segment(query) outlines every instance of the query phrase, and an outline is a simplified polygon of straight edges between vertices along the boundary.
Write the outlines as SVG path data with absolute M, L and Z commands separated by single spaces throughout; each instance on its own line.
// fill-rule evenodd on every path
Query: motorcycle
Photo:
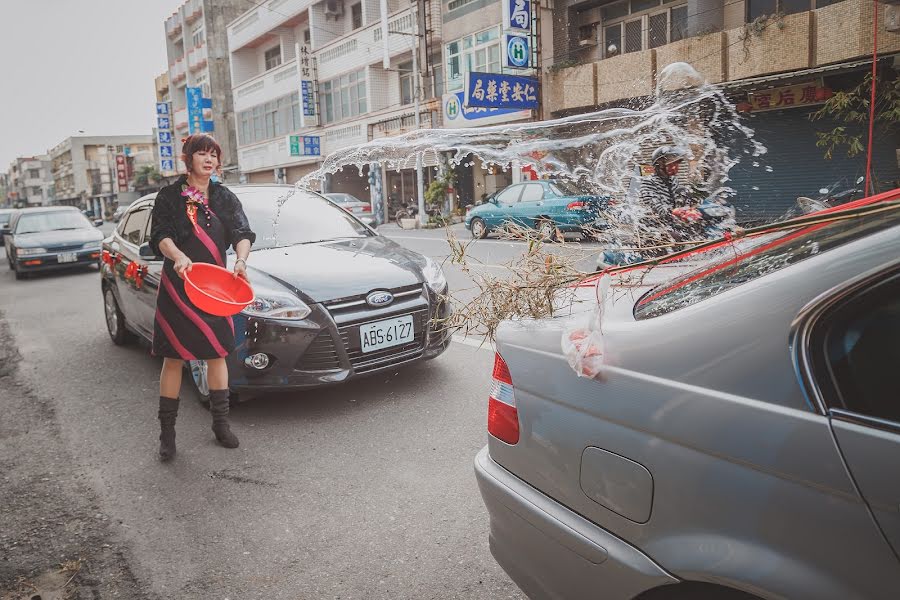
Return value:
M 399 226 L 401 219 L 413 219 L 418 217 L 419 211 L 417 202 L 412 198 L 404 204 L 402 204 L 400 209 L 395 213 L 394 218 L 395 223 Z M 437 217 L 441 216 L 441 211 L 437 208 L 430 207 L 426 205 L 426 214 L 430 217 Z
M 837 182 L 829 188 L 820 188 L 818 198 L 812 198 L 804 196 L 798 196 L 794 210 L 790 211 L 789 216 L 794 216 L 790 213 L 798 213 L 802 215 L 808 214 L 842 205 L 861 197 L 863 190 L 857 187 L 850 188 L 837 193 L 833 192 L 837 187 Z M 859 177 L 856 181 L 856 187 L 865 181 L 863 177 Z

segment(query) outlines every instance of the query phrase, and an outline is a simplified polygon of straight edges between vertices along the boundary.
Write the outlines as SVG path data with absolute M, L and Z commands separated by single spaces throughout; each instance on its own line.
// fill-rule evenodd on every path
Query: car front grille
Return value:
M 423 353 L 429 317 L 427 308 L 418 310 L 399 312 L 395 315 L 382 317 L 376 320 L 388 319 L 397 316 L 412 314 L 413 318 L 414 334 L 413 340 L 406 344 L 383 349 L 367 353 L 362 352 L 359 334 L 359 326 L 372 320 L 366 320 L 340 326 L 338 330 L 340 337 L 340 341 L 355 372 L 361 373 L 415 359 Z M 337 370 L 342 368 L 331 331 L 323 330 L 316 337 L 298 363 L 298 369 L 305 371 L 320 371 Z
M 336 318 L 340 315 L 370 308 L 366 302 L 367 294 L 359 295 L 340 298 L 329 301 L 323 303 L 330 313 Z M 398 303 L 402 301 L 422 295 L 423 291 L 422 283 L 413 285 L 401 287 L 387 290 L 394 296 L 394 302 Z

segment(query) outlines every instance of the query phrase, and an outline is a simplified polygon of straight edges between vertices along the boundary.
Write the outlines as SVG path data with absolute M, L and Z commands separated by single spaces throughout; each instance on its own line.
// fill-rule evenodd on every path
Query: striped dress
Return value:
M 165 258 L 157 299 L 152 352 L 156 356 L 187 360 L 213 359 L 226 357 L 235 347 L 234 326 L 231 318 L 211 315 L 194 306 L 186 294 L 184 282 L 175 271 L 173 261 Z M 210 210 L 207 214 L 202 208 L 197 213 L 192 235 L 188 236 L 177 245 L 194 263 L 209 263 L 225 267 L 226 243 L 226 229 L 219 217 Z

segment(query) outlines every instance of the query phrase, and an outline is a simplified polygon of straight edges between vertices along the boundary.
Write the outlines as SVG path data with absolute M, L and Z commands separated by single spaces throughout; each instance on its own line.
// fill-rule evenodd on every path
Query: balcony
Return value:
M 184 13 L 186 22 L 189 24 L 193 23 L 202 16 L 202 4 L 201 0 L 188 0 L 184 6 Z
M 297 91 L 300 87 L 300 82 L 297 70 L 297 60 L 292 60 L 276 68 L 248 80 L 233 88 L 234 111 L 238 112 Z
M 415 115 L 413 111 L 375 122 L 369 124 L 369 140 L 397 136 L 415 130 Z M 425 103 L 420 109 L 420 128 L 428 129 L 440 126 L 438 114 L 440 110 L 440 104 L 433 100 Z
M 185 66 L 184 59 L 177 59 L 175 63 L 170 66 L 170 80 L 174 86 L 184 82 L 187 74 Z
M 304 12 L 317 0 L 269 0 L 246 12 L 230 23 L 227 27 L 228 47 L 231 52 L 235 52 L 261 37 L 269 33 L 274 29 Z
M 206 44 L 201 44 L 201 45 L 190 50 L 187 55 L 188 68 L 192 73 L 208 65 L 208 53 Z
M 175 13 L 166 20 L 165 25 L 167 35 L 169 38 L 176 39 L 182 32 L 182 21 L 179 14 Z
M 865 0 L 846 0 L 824 8 L 771 18 L 753 27 L 744 26 L 687 38 L 652 49 L 628 53 L 551 72 L 544 80 L 546 109 L 549 113 L 580 112 L 608 103 L 654 94 L 658 73 L 673 62 L 688 62 L 712 83 L 723 83 L 793 72 L 862 58 L 871 55 L 873 14 L 872 4 Z M 884 5 L 879 3 L 879 53 L 900 52 L 900 33 L 885 31 Z
M 188 128 L 188 118 L 187 109 L 183 108 L 175 111 L 174 114 L 174 122 L 176 130 L 182 130 Z

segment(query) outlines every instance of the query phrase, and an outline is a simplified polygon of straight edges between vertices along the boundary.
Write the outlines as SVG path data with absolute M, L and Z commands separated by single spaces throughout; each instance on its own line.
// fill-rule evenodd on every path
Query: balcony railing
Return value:
M 176 130 L 184 129 L 188 127 L 188 118 L 187 109 L 185 108 L 183 109 L 179 109 L 174 112 L 174 122 Z
M 276 68 L 256 76 L 233 88 L 234 107 L 237 112 L 265 102 L 284 96 L 298 90 L 300 85 L 297 70 L 297 60 L 291 60 Z
M 230 23 L 227 27 L 228 46 L 231 52 L 235 52 L 249 43 L 268 33 L 285 22 L 306 11 L 311 5 L 320 0 L 265 0 L 267 1 L 248 2 L 244 3 L 252 9 L 246 12 Z M 335 28 L 332 22 L 326 28 L 324 24 L 319 26 L 329 30 Z M 258 3 L 257 7 L 250 6 Z
M 189 51 L 187 56 L 188 62 L 188 69 L 193 72 L 206 66 L 208 61 L 208 53 L 206 44 L 201 44 L 200 46 L 196 47 Z
M 184 61 L 184 59 L 179 58 L 174 64 L 170 65 L 170 79 L 173 84 L 177 84 L 185 80 L 187 74 Z
M 196 21 L 202 14 L 202 4 L 201 0 L 188 0 L 184 7 L 185 20 L 190 24 Z
M 166 30 L 167 35 L 171 38 L 175 38 L 182 33 L 182 25 L 180 16 L 177 12 L 167 19 L 165 24 Z

